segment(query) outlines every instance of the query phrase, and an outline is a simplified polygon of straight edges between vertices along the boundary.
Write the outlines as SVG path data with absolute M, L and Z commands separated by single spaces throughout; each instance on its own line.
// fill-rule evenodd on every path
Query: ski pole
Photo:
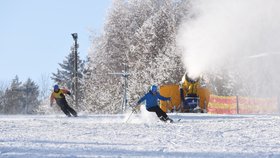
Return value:
M 165 103 L 166 111 L 167 113 L 170 107 L 170 101 L 165 101 L 166 105 Z M 171 106 L 171 108 L 172 108 L 172 107 Z
M 134 109 L 133 109 L 126 121 L 125 123 L 127 123 L 130 118 L 134 112 L 136 110 Z
M 174 107 L 173 111 L 174 109 L 175 111 L 176 116 L 177 114 L 177 106 L 176 108 L 170 99 L 171 108 L 172 107 L 173 108 Z

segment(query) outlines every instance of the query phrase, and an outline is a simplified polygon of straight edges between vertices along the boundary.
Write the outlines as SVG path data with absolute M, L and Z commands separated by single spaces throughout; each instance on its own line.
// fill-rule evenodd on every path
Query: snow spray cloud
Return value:
M 178 46 L 182 48 L 183 52 L 183 61 L 190 76 L 196 77 L 201 74 L 214 73 L 218 70 L 222 69 L 231 72 L 235 72 L 236 75 L 241 76 L 238 80 L 246 84 L 250 84 L 250 89 L 248 95 L 260 95 L 279 96 L 280 84 L 280 11 L 280 0 L 193 0 L 189 18 L 186 22 L 182 24 L 179 30 L 177 38 Z

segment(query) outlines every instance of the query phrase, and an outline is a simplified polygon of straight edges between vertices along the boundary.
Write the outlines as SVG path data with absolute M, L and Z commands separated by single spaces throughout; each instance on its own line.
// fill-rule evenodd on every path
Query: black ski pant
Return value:
M 65 98 L 64 98 L 57 100 L 57 103 L 61 109 L 66 115 L 70 117 L 71 115 L 71 114 L 76 117 L 77 116 L 77 112 L 72 108 L 69 106 Z
M 155 112 L 159 118 L 162 117 L 165 119 L 169 118 L 168 117 L 167 114 L 163 111 L 162 110 L 159 106 L 156 106 L 146 109 L 151 112 Z

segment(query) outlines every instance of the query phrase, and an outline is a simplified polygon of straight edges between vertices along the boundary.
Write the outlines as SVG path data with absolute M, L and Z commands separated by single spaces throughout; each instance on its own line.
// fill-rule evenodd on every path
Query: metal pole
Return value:
M 25 113 L 26 115 L 28 112 L 28 89 L 27 87 L 25 91 L 26 95 L 26 100 Z
M 127 106 L 127 88 L 128 80 L 127 82 L 128 78 L 127 71 L 127 66 L 125 63 L 125 77 L 124 75 L 125 79 L 125 87 L 124 92 L 125 90 L 125 95 L 124 100 L 125 98 L 124 107 L 124 112 L 126 110 Z
M 204 106 L 203 112 L 206 113 L 207 113 L 207 108 L 206 99 L 204 99 L 204 104 L 203 102 Z
M 125 63 L 125 69 L 121 72 L 110 73 L 108 74 L 117 75 L 122 75 L 120 76 L 124 77 L 124 82 L 125 82 L 123 86 L 124 90 L 123 93 L 124 91 L 123 97 L 123 101 L 121 106 L 123 107 L 121 107 L 124 113 L 125 109 L 126 111 L 127 105 L 127 100 L 128 102 L 127 95 L 128 79 L 128 78 L 130 74 L 129 72 L 128 74 L 127 66 Z
M 76 107 L 78 107 L 78 58 L 77 60 L 78 56 L 77 49 L 78 48 L 77 39 L 75 41 L 75 97 Z
M 77 44 L 78 35 L 77 33 L 73 33 L 72 36 L 74 40 L 75 44 L 74 42 L 74 61 L 75 59 L 74 64 L 74 88 L 75 102 L 75 106 L 78 107 L 78 53 L 77 48 L 78 50 L 78 42 Z
M 236 96 L 236 100 L 237 108 L 237 114 L 239 114 L 239 100 L 238 96 Z

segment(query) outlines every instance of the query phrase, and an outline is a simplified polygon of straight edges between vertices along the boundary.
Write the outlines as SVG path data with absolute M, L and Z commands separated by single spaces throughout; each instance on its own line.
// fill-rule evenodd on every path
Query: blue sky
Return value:
M 98 33 L 98 32 L 102 31 L 103 24 L 108 10 L 111 5 L 111 0 L 1 0 L 0 5 L 0 17 L 1 23 L 0 28 L 0 68 L 1 72 L 0 79 L 1 82 L 7 82 L 12 80 L 17 74 L 21 82 L 25 82 L 27 78 L 31 78 L 35 82 L 39 81 L 43 76 L 50 75 L 58 69 L 59 67 L 58 63 L 61 63 L 70 52 L 70 48 L 73 44 L 71 33 L 77 32 L 79 37 L 78 38 L 80 56 L 84 59 L 88 53 L 88 50 L 90 46 L 90 30 Z

